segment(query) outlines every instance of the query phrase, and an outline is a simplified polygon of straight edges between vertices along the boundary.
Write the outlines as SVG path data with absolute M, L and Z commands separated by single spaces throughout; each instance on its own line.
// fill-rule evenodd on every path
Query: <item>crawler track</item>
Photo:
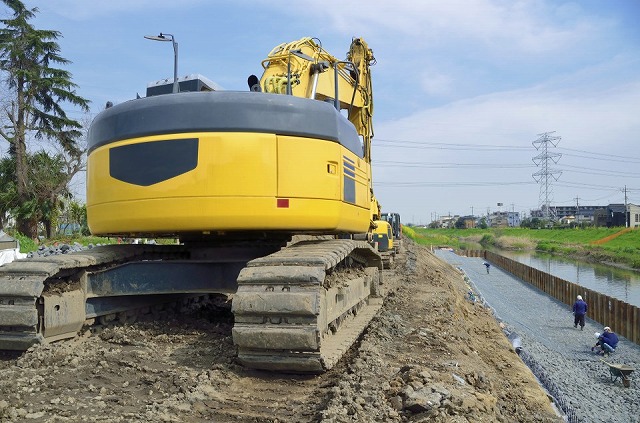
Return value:
M 25 350 L 34 344 L 48 342 L 73 337 L 88 319 L 110 314 L 104 311 L 93 311 L 85 303 L 87 298 L 92 296 L 87 286 L 87 274 L 129 262 L 147 260 L 164 260 L 182 257 L 187 253 L 182 246 L 128 245 L 114 245 L 101 247 L 77 253 L 16 261 L 0 267 L 0 350 Z M 125 299 L 110 311 L 121 312 L 141 306 Z
M 234 341 L 239 347 L 238 358 L 244 365 L 260 369 L 297 372 L 319 373 L 331 368 L 355 341 L 381 306 L 383 300 L 378 296 L 382 265 L 381 257 L 366 242 L 346 240 L 303 241 L 269 256 L 253 260 L 242 270 L 238 279 L 238 291 L 234 298 L 232 307 L 235 317 L 233 332 Z
M 87 324 L 116 321 L 128 322 L 142 312 L 159 310 L 161 304 L 181 304 L 216 293 L 233 295 L 232 309 L 235 316 L 233 336 L 239 351 L 239 360 L 248 367 L 280 371 L 318 373 L 331 368 L 352 345 L 382 305 L 379 288 L 383 264 L 381 256 L 367 242 L 335 239 L 315 239 L 296 243 L 286 248 L 225 246 L 218 248 L 189 248 L 184 246 L 122 245 L 105 246 L 79 253 L 13 262 L 0 268 L 0 350 L 25 350 L 34 345 L 73 337 Z

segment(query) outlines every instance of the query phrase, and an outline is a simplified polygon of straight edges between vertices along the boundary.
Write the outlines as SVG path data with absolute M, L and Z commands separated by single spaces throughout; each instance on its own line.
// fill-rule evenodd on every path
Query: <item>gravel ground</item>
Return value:
M 295 375 L 256 371 L 242 367 L 236 361 L 237 352 L 232 340 L 231 298 L 217 297 L 190 310 L 165 310 L 132 323 L 114 321 L 105 326 L 85 327 L 77 338 L 45 345 L 37 345 L 22 353 L 0 353 L 0 421 L 13 423 L 108 422 L 144 423 L 148 422 L 347 423 L 389 422 L 400 423 L 521 423 L 562 422 L 533 375 L 518 356 L 489 309 L 466 297 L 470 286 L 461 273 L 420 246 L 406 240 L 403 254 L 397 255 L 394 268 L 383 271 L 386 296 L 383 307 L 362 336 L 333 369 L 320 375 Z
M 640 385 L 637 380 L 638 372 L 632 373 L 631 387 L 625 388 L 620 379 L 612 383 L 608 366 L 601 361 L 601 357 L 590 351 L 596 340 L 594 334 L 603 330 L 603 325 L 587 318 L 584 331 L 573 328 L 573 315 L 569 307 L 493 265 L 488 275 L 481 258 L 471 258 L 459 256 L 450 251 L 436 250 L 436 256 L 459 268 L 467 275 L 481 300 L 493 309 L 495 315 L 503 324 L 505 332 L 513 339 L 520 338 L 523 350 L 521 356 L 556 399 L 567 416 L 568 421 L 583 422 L 605 421 L 610 422 L 640 422 Z M 620 343 L 615 353 L 605 359 L 609 362 L 626 364 L 640 369 L 640 346 L 620 336 Z

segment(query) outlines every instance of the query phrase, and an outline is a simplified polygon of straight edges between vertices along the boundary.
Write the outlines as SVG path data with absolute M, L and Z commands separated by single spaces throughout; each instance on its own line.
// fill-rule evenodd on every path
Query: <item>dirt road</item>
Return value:
M 236 363 L 231 335 L 232 319 L 229 302 L 222 299 L 216 303 L 160 322 L 138 322 L 131 325 L 94 329 L 71 341 L 35 347 L 21 355 L 0 355 L 0 421 L 25 422 L 229 422 L 421 422 L 561 422 L 530 372 L 515 353 L 488 310 L 465 298 L 468 288 L 459 273 L 423 248 L 405 241 L 405 251 L 396 262 L 395 269 L 385 271 L 384 278 L 388 295 L 384 305 L 359 342 L 335 368 L 320 376 L 285 375 L 247 370 Z

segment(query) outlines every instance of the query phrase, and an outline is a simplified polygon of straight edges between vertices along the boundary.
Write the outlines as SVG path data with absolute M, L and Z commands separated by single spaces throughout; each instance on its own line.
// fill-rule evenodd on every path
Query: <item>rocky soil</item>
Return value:
M 291 375 L 248 370 L 237 364 L 231 336 L 233 317 L 230 311 L 230 299 L 222 298 L 186 313 L 169 315 L 163 321 L 145 321 L 119 326 L 90 328 L 74 340 L 34 347 L 23 354 L 0 354 L 0 421 L 5 422 L 228 422 L 562 422 L 532 374 L 516 354 L 489 310 L 465 298 L 469 289 L 460 273 L 423 248 L 405 241 L 404 253 L 396 261 L 395 268 L 384 272 L 387 295 L 384 306 L 359 341 L 335 368 L 320 376 Z

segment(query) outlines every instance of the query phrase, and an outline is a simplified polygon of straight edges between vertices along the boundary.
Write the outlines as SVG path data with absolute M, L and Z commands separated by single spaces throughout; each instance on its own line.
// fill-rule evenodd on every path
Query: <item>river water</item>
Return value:
M 501 250 L 496 253 L 558 277 L 636 306 L 640 308 L 640 272 L 622 269 L 610 266 L 588 263 L 541 253 L 506 251 Z

